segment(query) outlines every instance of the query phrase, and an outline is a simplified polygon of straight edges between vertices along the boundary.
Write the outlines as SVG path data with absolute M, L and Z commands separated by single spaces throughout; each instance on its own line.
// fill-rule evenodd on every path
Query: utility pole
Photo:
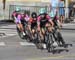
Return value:
M 69 11 L 68 4 L 69 6 L 68 1 L 69 0 L 65 0 L 65 8 L 66 6 L 65 11 L 65 18 L 68 18 Z
M 3 0 L 3 10 L 5 10 L 5 8 L 6 0 Z
M 5 19 L 5 10 L 6 0 L 3 0 L 2 4 L 3 2 L 3 19 Z

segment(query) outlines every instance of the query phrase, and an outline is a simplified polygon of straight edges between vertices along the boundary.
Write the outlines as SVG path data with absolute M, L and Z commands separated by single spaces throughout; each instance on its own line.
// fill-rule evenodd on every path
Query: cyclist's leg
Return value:
M 31 30 L 32 38 L 34 37 L 35 29 L 35 25 L 36 27 L 35 23 L 31 23 Z
M 45 31 L 45 27 L 44 27 L 42 28 L 41 29 L 41 39 L 43 43 L 44 41 Z
M 24 29 L 24 25 L 23 27 L 24 23 L 20 20 L 19 19 L 19 23 L 20 31 L 24 34 L 22 35 L 26 35 Z
M 65 42 L 60 32 L 61 31 L 58 31 L 58 35 L 59 41 L 60 42 L 63 44 L 65 44 Z
M 47 26 L 47 32 L 46 33 L 47 33 L 46 49 L 47 48 L 48 52 L 51 52 L 53 50 L 53 37 L 52 37 L 52 26 L 48 23 L 48 26 Z M 48 32 L 48 33 L 47 32 Z
M 22 25 L 21 23 L 18 23 L 17 26 L 21 32 L 22 30 L 23 32 Z
M 57 41 L 59 45 L 62 44 L 63 44 L 64 46 L 65 42 L 60 32 L 60 29 L 57 29 L 56 31 L 57 37 Z
M 30 22 L 28 22 L 27 33 L 27 35 L 30 40 L 31 43 L 33 39 L 32 38 L 32 23 Z
M 46 23 L 45 27 L 49 29 L 47 30 L 50 32 L 52 32 L 52 27 L 50 23 Z
M 32 34 L 36 33 L 35 32 L 36 26 L 37 28 L 37 23 L 32 23 L 31 26 Z

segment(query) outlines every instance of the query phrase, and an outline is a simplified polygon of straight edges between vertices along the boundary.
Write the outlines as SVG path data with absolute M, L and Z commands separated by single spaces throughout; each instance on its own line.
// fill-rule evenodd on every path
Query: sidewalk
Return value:
M 75 22 L 70 22 L 72 23 L 65 23 L 61 26 L 63 26 L 62 29 L 67 30 L 75 30 Z

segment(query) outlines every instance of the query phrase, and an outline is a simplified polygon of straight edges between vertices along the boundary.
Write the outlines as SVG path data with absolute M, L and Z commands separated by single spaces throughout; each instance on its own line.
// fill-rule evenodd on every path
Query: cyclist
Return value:
M 16 8 L 16 14 L 15 12 L 14 17 L 16 25 L 18 28 L 23 34 L 24 35 L 25 35 L 23 26 L 21 22 L 22 14 L 20 12 L 20 8 Z
M 21 14 L 21 23 L 24 25 L 25 22 L 27 25 L 30 18 L 29 15 L 25 12 Z
M 59 44 L 57 45 L 60 45 L 59 41 L 60 42 L 64 45 L 65 45 L 65 42 L 62 37 L 60 31 L 61 26 L 62 28 L 62 23 L 60 21 L 57 15 L 57 11 L 56 9 L 56 13 L 52 21 L 53 21 L 54 25 L 54 30 L 53 35 L 55 39 L 56 42 L 57 40 Z M 58 35 L 56 38 L 55 34 L 57 31 Z M 60 38 L 59 40 L 57 39 Z
M 32 40 L 33 38 L 33 36 L 35 32 L 35 30 L 37 26 L 37 13 L 36 12 L 32 12 L 31 17 L 29 21 L 29 25 L 32 36 Z
M 50 16 L 48 15 L 45 8 L 41 8 L 39 11 L 40 14 L 39 15 L 37 18 L 38 31 L 40 31 L 41 41 L 44 42 L 45 29 L 45 27 L 46 27 L 50 26 L 49 31 L 53 31 L 52 30 L 51 26 L 52 28 L 54 24 L 53 23 Z
M 15 8 L 17 9 L 12 13 L 12 18 L 14 21 L 15 23 L 15 21 L 16 17 L 15 19 L 16 16 L 19 12 L 19 8 Z

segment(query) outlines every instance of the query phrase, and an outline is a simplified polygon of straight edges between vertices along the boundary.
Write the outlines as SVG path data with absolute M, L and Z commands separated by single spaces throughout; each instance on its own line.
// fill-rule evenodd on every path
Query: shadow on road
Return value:
M 13 30 L 11 29 L 16 30 L 16 28 L 0 28 L 1 29 L 10 29 Z
M 54 54 L 61 54 L 59 53 L 66 51 L 64 52 L 69 52 L 69 50 L 67 49 L 56 49 L 51 52 Z

